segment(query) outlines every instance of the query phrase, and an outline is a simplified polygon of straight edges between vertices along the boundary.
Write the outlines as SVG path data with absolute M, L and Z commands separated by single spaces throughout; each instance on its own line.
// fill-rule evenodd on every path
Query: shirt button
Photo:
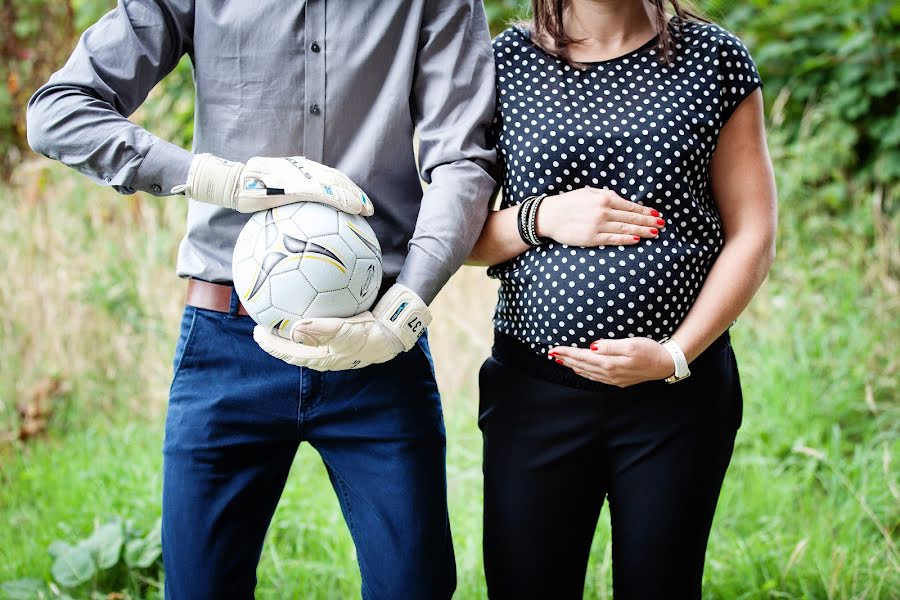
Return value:
M 311 45 L 310 49 L 315 53 L 319 53 L 321 49 L 319 44 L 317 43 L 319 42 L 313 42 Z
M 310 107 L 310 111 L 312 115 L 318 116 L 321 112 L 319 105 L 314 103 Z
M 153 184 L 151 187 L 151 191 L 154 193 L 161 193 L 162 189 L 160 185 L 158 184 Z

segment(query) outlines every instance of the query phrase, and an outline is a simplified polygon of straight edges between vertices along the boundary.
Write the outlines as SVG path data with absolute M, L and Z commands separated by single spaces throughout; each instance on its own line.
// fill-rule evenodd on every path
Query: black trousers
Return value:
M 615 599 L 699 598 L 707 541 L 722 482 L 731 457 L 742 414 L 742 399 L 737 365 L 726 333 L 691 364 L 692 377 L 678 383 L 648 382 L 622 389 L 583 380 L 497 333 L 493 354 L 481 367 L 479 423 L 484 439 L 484 558 L 490 599 L 581 599 L 591 543 L 604 499 L 608 499 L 611 519 L 613 583 Z

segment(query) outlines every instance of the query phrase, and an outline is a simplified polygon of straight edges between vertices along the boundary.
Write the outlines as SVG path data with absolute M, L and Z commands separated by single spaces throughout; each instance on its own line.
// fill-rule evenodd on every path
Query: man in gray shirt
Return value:
M 195 3 L 191 0 L 125 0 L 84 33 L 67 64 L 34 94 L 28 107 L 28 139 L 34 149 L 126 194 L 138 190 L 164 196 L 174 188 L 190 196 L 187 229 L 179 250 L 177 274 L 190 280 L 166 422 L 163 489 L 163 538 L 167 598 L 252 598 L 261 544 L 299 442 L 310 441 L 324 460 L 355 543 L 362 574 L 362 596 L 369 598 L 448 598 L 455 588 L 455 569 L 447 515 L 443 421 L 426 340 L 412 324 L 431 319 L 426 306 L 466 258 L 481 229 L 495 183 L 489 173 L 496 157 L 486 138 L 494 107 L 494 69 L 484 10 L 478 0 L 405 0 L 373 2 L 326 0 Z M 312 184 L 341 181 L 342 196 L 331 201 L 311 193 L 306 198 L 367 215 L 383 249 L 387 294 L 368 317 L 293 332 L 289 341 L 258 330 L 255 336 L 231 286 L 231 253 L 238 233 L 258 203 L 248 201 L 242 184 L 283 157 L 301 157 Z M 162 140 L 127 119 L 186 53 L 193 61 L 196 95 L 193 153 Z M 406 331 L 384 319 L 385 303 L 411 308 Z M 333 339 L 370 339 L 354 354 Z M 297 200 L 275 192 L 264 199 L 268 207 Z M 414 129 L 419 133 L 418 171 L 412 145 Z M 419 175 L 430 185 L 423 195 Z

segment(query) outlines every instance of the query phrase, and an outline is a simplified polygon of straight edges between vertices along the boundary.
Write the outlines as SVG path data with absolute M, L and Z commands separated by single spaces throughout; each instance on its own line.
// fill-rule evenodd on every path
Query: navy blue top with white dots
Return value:
M 709 167 L 721 128 L 741 101 L 762 84 L 749 52 L 736 36 L 711 23 L 684 22 L 680 32 L 675 18 L 670 25 L 675 44 L 672 64 L 660 61 L 655 39 L 627 55 L 578 68 L 569 65 L 532 44 L 527 30 L 513 26 L 498 36 L 493 43 L 497 73 L 497 110 L 493 131 L 504 171 L 502 208 L 514 205 L 535 194 L 557 194 L 587 186 L 610 189 L 626 199 L 658 209 L 667 222 L 657 239 L 644 239 L 632 246 L 571 247 L 550 241 L 488 270 L 501 284 L 494 321 L 495 329 L 524 343 L 540 354 L 556 344 L 586 347 L 595 340 L 639 336 L 660 340 L 671 335 L 692 305 L 723 243 L 720 216 L 710 190 Z

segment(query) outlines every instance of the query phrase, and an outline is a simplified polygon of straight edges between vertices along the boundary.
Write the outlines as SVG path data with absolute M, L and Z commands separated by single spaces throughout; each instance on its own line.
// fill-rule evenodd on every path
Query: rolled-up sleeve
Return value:
M 424 195 L 407 257 L 398 279 L 400 283 L 414 290 L 429 304 L 468 256 L 482 229 L 495 183 L 491 174 L 496 158 L 494 149 L 487 139 L 495 106 L 494 64 L 489 31 L 482 2 L 474 0 L 430 0 L 421 30 L 411 102 L 412 113 L 419 134 L 419 161 L 421 176 L 429 185 Z
M 139 190 L 163 196 L 174 186 L 185 182 L 193 153 L 158 138 L 127 119 L 141 105 L 153 87 L 175 67 L 182 56 L 190 51 L 193 26 L 193 0 L 120 0 L 117 6 L 84 32 L 67 63 L 33 94 L 27 108 L 27 137 L 33 150 L 74 168 L 98 183 L 112 186 L 123 194 Z

